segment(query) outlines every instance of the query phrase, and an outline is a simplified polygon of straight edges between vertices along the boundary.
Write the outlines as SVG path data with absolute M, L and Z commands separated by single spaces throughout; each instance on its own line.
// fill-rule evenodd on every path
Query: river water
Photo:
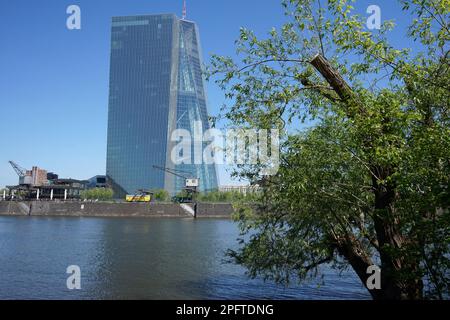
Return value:
M 236 248 L 239 233 L 236 224 L 227 220 L 153 219 L 4 217 L 0 217 L 0 299 L 371 299 L 352 271 L 339 276 L 336 270 L 324 269 L 322 278 L 308 283 L 287 288 L 257 279 L 252 280 L 247 277 L 243 268 L 225 262 L 224 252 L 230 248 Z M 65 272 L 69 265 L 78 265 L 81 271 L 81 290 L 67 290 L 66 280 L 70 276 Z

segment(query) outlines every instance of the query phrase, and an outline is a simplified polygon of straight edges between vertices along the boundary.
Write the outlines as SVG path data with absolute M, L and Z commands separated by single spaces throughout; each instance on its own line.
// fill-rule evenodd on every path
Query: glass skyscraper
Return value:
M 171 141 L 171 134 L 176 129 L 187 129 L 193 137 L 194 123 L 200 123 L 204 132 L 210 128 L 208 119 L 205 88 L 202 73 L 202 61 L 199 37 L 197 26 L 193 22 L 182 20 L 171 14 L 117 17 L 112 18 L 112 29 L 107 157 L 107 178 L 117 197 L 122 197 L 126 194 L 133 194 L 140 189 L 165 189 L 173 195 L 182 190 L 184 186 L 184 179 L 153 168 L 154 165 L 183 171 L 183 175 L 200 179 L 200 191 L 216 190 L 218 186 L 215 166 L 202 164 L 183 164 L 175 166 L 171 159 L 171 152 L 176 143 Z

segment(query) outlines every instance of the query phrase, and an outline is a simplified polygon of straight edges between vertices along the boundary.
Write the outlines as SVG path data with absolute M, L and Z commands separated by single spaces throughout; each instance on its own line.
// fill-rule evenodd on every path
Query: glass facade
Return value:
M 200 178 L 200 190 L 218 189 L 215 165 L 194 165 L 186 164 L 174 166 L 170 158 L 171 150 L 175 143 L 169 141 L 173 129 L 188 129 L 192 134 L 194 121 L 201 121 L 204 132 L 209 128 L 205 90 L 202 74 L 202 63 L 197 26 L 191 22 L 180 20 L 174 15 L 161 15 L 122 17 L 114 17 L 112 23 L 110 86 L 108 128 L 107 171 L 108 181 L 113 188 L 117 197 L 122 197 L 126 194 L 133 194 L 140 189 L 165 189 L 172 194 L 179 192 L 184 186 L 184 179 L 172 175 L 155 169 L 153 165 L 189 172 L 192 177 Z
M 191 22 L 181 20 L 179 26 L 180 30 L 179 43 L 178 93 L 177 98 L 177 129 L 184 129 L 190 131 L 193 138 L 194 136 L 194 124 L 201 121 L 203 134 L 209 129 L 209 122 L 207 110 L 206 94 L 202 72 L 202 62 L 198 31 L 196 25 Z M 200 190 L 203 192 L 217 189 L 218 186 L 215 166 L 202 164 L 195 165 L 189 164 L 176 165 L 176 169 L 183 172 L 187 172 L 193 177 L 199 178 L 200 182 Z M 184 185 L 184 179 L 180 177 L 176 177 L 176 190 L 181 190 Z M 194 145 L 192 145 L 191 155 L 194 155 Z M 204 149 L 207 144 L 202 145 Z

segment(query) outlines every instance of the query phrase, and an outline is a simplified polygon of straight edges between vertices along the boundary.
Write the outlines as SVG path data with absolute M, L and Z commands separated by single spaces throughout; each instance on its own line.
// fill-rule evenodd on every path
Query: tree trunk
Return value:
M 410 257 L 393 255 L 390 248 L 397 252 L 405 247 L 406 240 L 399 230 L 398 223 L 393 204 L 395 200 L 395 186 L 387 184 L 381 184 L 380 181 L 385 181 L 393 174 L 393 170 L 388 167 L 373 166 L 372 171 L 377 173 L 377 177 L 373 177 L 372 184 L 375 195 L 374 206 L 376 210 L 374 221 L 374 225 L 379 247 L 381 264 L 381 290 L 369 290 L 374 299 L 423 299 L 423 283 L 420 276 L 416 273 L 419 261 Z M 322 55 L 318 54 L 309 63 L 322 75 L 344 104 L 346 113 L 349 118 L 364 117 L 366 112 L 364 106 L 359 102 L 352 89 L 338 72 Z M 366 271 L 371 262 L 370 258 L 365 255 L 359 241 L 346 238 L 345 244 L 337 240 L 338 252 L 346 258 L 365 285 L 368 277 Z M 370 144 L 366 147 L 371 148 Z
M 389 184 L 379 184 L 380 180 L 385 181 L 387 177 L 391 176 L 391 169 L 377 167 L 373 169 L 380 174 L 379 180 L 373 176 L 372 181 L 375 192 L 375 209 L 374 224 L 378 242 L 381 264 L 381 285 L 383 293 L 383 299 L 393 299 L 397 300 L 404 299 L 423 299 L 423 282 L 420 276 L 413 276 L 416 274 L 419 261 L 416 259 L 408 259 L 405 255 L 397 256 L 391 250 L 398 251 L 405 247 L 407 241 L 399 230 L 398 223 L 393 206 L 395 199 L 395 190 L 393 186 Z
M 412 275 L 416 274 L 418 262 L 414 261 L 407 263 L 405 257 L 394 257 L 387 248 L 401 249 L 405 242 L 404 237 L 397 230 L 397 223 L 389 218 L 387 214 L 378 216 L 374 220 L 377 238 L 380 247 L 381 273 L 381 290 L 373 289 L 371 290 L 367 288 L 367 281 L 371 274 L 367 274 L 367 268 L 375 264 L 367 254 L 359 241 L 349 234 L 339 239 L 335 239 L 335 244 L 339 254 L 346 259 L 358 276 L 363 284 L 368 290 L 374 300 L 402 300 L 406 299 L 415 300 L 423 299 L 423 283 L 421 277 L 413 277 L 405 279 L 400 278 L 399 275 Z M 377 190 L 375 204 L 379 210 L 384 210 L 391 205 L 392 195 L 390 190 Z
M 367 274 L 367 269 L 374 264 L 371 257 L 367 256 L 364 251 L 361 247 L 360 243 L 356 239 L 350 240 L 347 236 L 347 239 L 342 241 L 337 240 L 337 249 L 340 255 L 346 258 L 349 263 L 363 284 L 368 290 L 374 300 L 380 300 L 384 298 L 383 290 L 371 290 L 366 287 L 367 280 L 370 275 Z

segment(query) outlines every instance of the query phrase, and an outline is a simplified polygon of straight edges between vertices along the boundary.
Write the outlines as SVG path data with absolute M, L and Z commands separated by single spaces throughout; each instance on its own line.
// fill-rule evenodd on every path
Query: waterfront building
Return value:
M 86 180 L 88 181 L 87 186 L 88 189 L 101 188 L 107 188 L 106 177 L 105 175 L 98 175 Z
M 162 170 L 153 169 L 154 165 L 171 169 L 181 170 L 191 177 L 200 178 L 200 191 L 215 190 L 218 186 L 215 165 L 189 164 L 175 165 L 171 158 L 171 152 L 176 143 L 171 141 L 171 134 L 176 129 L 186 129 L 193 135 L 194 123 L 200 123 L 204 132 L 210 128 L 207 109 L 207 100 L 202 70 L 201 49 L 197 25 L 193 22 L 178 18 L 172 14 L 114 17 L 112 21 L 108 131 L 107 162 L 107 178 L 117 197 L 135 193 L 138 189 L 165 189 L 173 195 L 182 190 L 185 182 L 183 177 L 173 175 Z

